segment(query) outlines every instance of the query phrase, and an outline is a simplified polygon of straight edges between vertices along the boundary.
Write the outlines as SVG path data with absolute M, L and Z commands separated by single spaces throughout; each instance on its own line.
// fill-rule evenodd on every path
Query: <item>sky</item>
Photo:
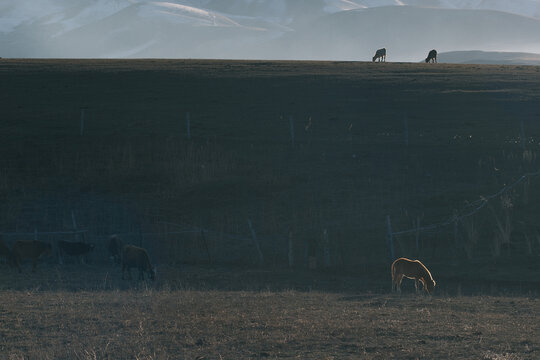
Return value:
M 370 60 L 377 48 L 387 47 L 389 61 L 421 61 L 433 47 L 442 52 L 477 50 L 540 53 L 540 0 L 278 0 L 173 0 L 167 1 L 123 0 L 1 0 L 0 5 L 0 56 L 6 57 L 161 58 L 313 59 L 328 60 Z

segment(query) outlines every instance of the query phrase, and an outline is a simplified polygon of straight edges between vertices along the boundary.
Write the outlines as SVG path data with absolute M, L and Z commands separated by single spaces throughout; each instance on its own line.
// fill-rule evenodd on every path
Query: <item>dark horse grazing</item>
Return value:
M 81 242 L 71 242 L 60 240 L 58 243 L 58 247 L 60 254 L 64 254 L 75 257 L 77 258 L 77 262 L 79 262 L 81 257 L 83 257 L 90 252 L 94 250 L 94 244 Z
M 39 241 L 27 241 L 19 240 L 14 243 L 12 250 L 12 254 L 14 263 L 18 268 L 19 272 L 22 272 L 20 264 L 21 260 L 25 258 L 31 258 L 33 266 L 32 272 L 36 272 L 37 263 L 38 259 L 44 255 L 47 256 L 52 256 L 52 247 L 50 243 Z
M 428 269 L 418 260 L 412 260 L 405 258 L 399 258 L 393 262 L 391 267 L 392 283 L 392 291 L 394 291 L 394 287 L 400 294 L 401 292 L 400 287 L 403 277 L 406 277 L 415 280 L 415 284 L 416 292 L 418 292 L 418 288 L 419 282 L 422 282 L 424 290 L 429 294 L 431 294 L 435 287 L 436 283 Z
M 147 272 L 151 280 L 155 279 L 156 270 L 154 266 L 151 265 L 148 253 L 145 249 L 131 245 L 125 245 L 122 250 L 122 279 L 124 280 L 125 271 L 127 270 L 130 280 L 131 278 L 131 272 L 130 270 L 133 266 L 139 270 L 139 279 L 144 281 L 144 273 Z
M 427 58 L 425 60 L 426 63 L 432 62 L 433 63 L 437 63 L 437 51 L 433 49 L 433 50 L 430 51 Z
M 384 48 L 377 50 L 375 55 L 372 59 L 373 63 L 374 62 L 378 59 L 380 63 L 382 61 L 385 62 L 386 60 L 386 49 Z
M 110 256 L 110 257 L 113 262 L 114 263 L 119 265 L 121 263 L 121 259 L 122 243 L 118 236 L 118 235 L 115 234 L 110 236 L 108 241 L 107 248 L 109 252 Z

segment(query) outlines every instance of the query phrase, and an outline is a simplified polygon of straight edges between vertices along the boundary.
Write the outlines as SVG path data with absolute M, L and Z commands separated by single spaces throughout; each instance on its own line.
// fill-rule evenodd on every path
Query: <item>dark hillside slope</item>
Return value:
M 323 233 L 326 228 L 333 265 L 351 267 L 367 263 L 387 263 L 386 216 L 390 214 L 394 230 L 410 229 L 420 218 L 423 225 L 447 220 L 473 200 L 494 193 L 523 174 L 540 168 L 537 158 L 540 130 L 538 114 L 540 69 L 535 67 L 352 63 L 348 62 L 277 62 L 157 60 L 1 60 L 0 65 L 0 152 L 0 227 L 3 231 L 70 228 L 73 209 L 80 227 L 89 229 L 88 237 L 102 242 L 112 232 L 135 234 L 135 240 L 151 246 L 159 261 L 208 261 L 203 244 L 187 235 L 139 235 L 163 231 L 163 222 L 189 224 L 215 231 L 206 234 L 206 242 L 213 262 L 256 263 L 258 255 L 251 241 L 247 219 L 251 219 L 267 263 L 286 264 L 289 234 L 293 240 L 297 264 L 304 265 L 308 253 L 323 259 Z M 467 222 L 459 222 L 456 235 L 452 226 L 420 234 L 418 254 L 414 235 L 396 237 L 396 255 L 418 256 L 443 265 L 466 259 L 489 259 L 493 256 L 539 256 L 540 244 L 536 241 L 540 179 L 534 178 L 502 198 L 497 198 Z M 498 224 L 509 220 L 513 228 L 508 241 L 499 242 Z M 187 140 L 185 115 L 189 110 L 192 140 Z M 86 107 L 82 137 L 79 108 Z M 294 122 L 294 145 L 291 141 L 289 114 Z M 524 152 L 520 137 L 522 125 L 526 140 Z

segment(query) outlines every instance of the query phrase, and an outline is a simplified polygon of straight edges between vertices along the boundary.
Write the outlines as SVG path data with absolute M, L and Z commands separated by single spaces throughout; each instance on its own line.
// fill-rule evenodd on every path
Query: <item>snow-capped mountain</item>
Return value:
M 30 0 L 1 0 L 0 5 L 0 56 L 7 57 L 174 57 L 257 58 L 368 59 L 374 47 L 386 46 L 395 60 L 416 60 L 416 53 L 425 47 L 436 47 L 448 51 L 473 49 L 527 52 L 540 50 L 540 0 L 236 0 Z

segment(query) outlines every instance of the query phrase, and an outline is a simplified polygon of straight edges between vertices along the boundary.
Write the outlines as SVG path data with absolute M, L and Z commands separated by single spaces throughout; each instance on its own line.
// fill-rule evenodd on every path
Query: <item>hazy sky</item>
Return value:
M 154 57 L 312 59 L 369 60 L 377 48 L 387 47 L 389 61 L 420 61 L 432 47 L 440 51 L 471 50 L 540 52 L 540 0 L 279 0 L 182 0 L 160 1 L 132 0 L 1 0 L 0 5 L 0 56 L 10 57 Z

